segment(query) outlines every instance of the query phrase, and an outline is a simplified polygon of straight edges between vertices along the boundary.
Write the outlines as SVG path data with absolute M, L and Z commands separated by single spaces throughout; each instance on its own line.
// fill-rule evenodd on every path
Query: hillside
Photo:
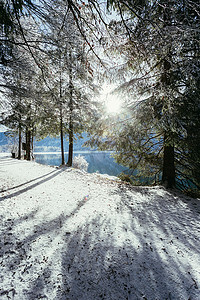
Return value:
M 59 137 L 55 138 L 49 137 L 49 136 L 41 140 L 34 139 L 34 151 L 37 152 L 60 152 L 60 139 Z M 17 137 L 8 137 L 4 131 L 0 131 L 0 152 L 10 152 L 11 147 L 14 145 L 18 146 L 18 141 Z M 79 139 L 75 136 L 74 146 L 74 150 L 76 151 L 81 150 L 86 150 L 91 148 L 86 147 L 82 147 L 88 138 L 86 133 L 83 133 L 83 138 Z M 68 142 L 66 137 L 64 140 L 64 148 L 67 153 L 68 150 Z
M 4 131 L 0 131 L 0 152 L 7 152 L 9 151 L 10 153 L 11 145 L 15 143 L 15 140 L 12 138 L 7 136 Z
M 9 140 L 9 139 L 5 134 L 4 132 L 0 132 L 0 145 L 4 145 L 8 144 Z
M 49 137 L 43 138 L 45 139 L 39 140 L 35 139 L 34 144 L 34 151 L 37 152 L 60 152 L 60 138 L 54 138 L 47 136 Z M 91 149 L 87 147 L 82 147 L 88 138 L 86 133 L 84 133 L 82 138 L 79 139 L 76 135 L 75 137 L 74 144 L 74 150 L 76 151 L 81 150 L 85 149 L 83 150 Z M 68 150 L 68 143 L 67 136 L 64 140 L 64 148 L 67 153 Z
M 0 188 L 1 192 L 0 207 L 1 222 L 0 255 L 0 299 L 30 300 L 37 299 L 64 300 L 136 300 L 140 299 L 157 300 L 169 299 L 178 300 L 198 300 L 200 292 L 200 242 L 199 238 L 200 230 L 200 200 L 186 197 L 176 192 L 170 192 L 159 186 L 151 187 L 134 187 L 103 175 L 89 174 L 76 169 L 45 166 L 32 162 L 14 160 L 1 154 L 0 159 Z

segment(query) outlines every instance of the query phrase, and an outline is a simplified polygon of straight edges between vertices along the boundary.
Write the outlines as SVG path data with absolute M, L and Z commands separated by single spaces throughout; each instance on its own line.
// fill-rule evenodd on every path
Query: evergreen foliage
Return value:
M 68 165 L 72 166 L 74 133 L 80 135 L 85 129 L 87 124 L 93 116 L 96 110 L 94 102 L 92 102 L 93 96 L 97 90 L 97 86 L 93 84 L 93 71 L 88 53 L 90 46 L 86 43 L 84 33 L 84 27 L 80 27 L 80 22 L 77 24 L 73 11 L 76 7 L 72 6 L 71 2 L 60 1 L 48 3 L 45 1 L 40 4 L 33 4 L 27 15 L 23 13 L 23 8 L 27 11 L 27 3 L 23 2 L 20 9 L 16 9 L 15 4 L 8 4 L 8 10 L 14 10 L 13 18 L 15 17 L 16 21 L 12 35 L 16 44 L 12 53 L 12 57 L 13 61 L 8 64 L 2 69 L 9 75 L 10 83 L 6 75 L 4 87 L 9 94 L 10 112 L 3 115 L 3 122 L 15 130 L 26 130 L 29 141 L 30 139 L 29 129 L 31 131 L 31 135 L 36 134 L 38 138 L 42 138 L 48 135 L 56 136 L 60 133 L 61 139 L 62 165 L 64 162 L 64 147 L 63 139 L 68 133 L 69 139 L 69 156 Z M 24 118 L 18 110 L 19 106 L 23 106 L 23 112 Z M 17 50 L 20 55 L 20 59 L 14 55 Z M 22 77 L 18 83 L 15 79 L 20 76 Z M 41 9 L 40 15 L 37 8 L 41 5 Z M 22 76 L 22 74 L 28 74 L 29 78 Z M 90 15 L 87 16 L 89 22 Z M 33 108 L 35 111 L 33 115 Z M 35 16 L 39 17 L 34 19 Z
M 116 150 L 115 158 L 118 162 L 132 169 L 140 168 L 142 175 L 150 177 L 160 181 L 168 187 L 176 186 L 184 190 L 193 187 L 199 188 L 200 163 L 199 146 L 198 148 L 200 134 L 199 129 L 200 104 L 199 91 L 199 12 L 199 4 L 195 1 L 183 1 L 158 1 L 154 3 L 150 1 L 109 1 L 121 16 L 121 21 L 112 23 L 118 36 L 122 34 L 127 36 L 115 49 L 122 58 L 121 68 L 117 68 L 116 79 L 122 79 L 121 75 L 126 72 L 128 80 L 122 83 L 116 91 L 127 97 L 127 110 L 124 116 L 124 121 L 111 126 L 111 132 L 103 133 L 102 139 L 94 138 L 93 143 L 107 149 L 111 148 Z

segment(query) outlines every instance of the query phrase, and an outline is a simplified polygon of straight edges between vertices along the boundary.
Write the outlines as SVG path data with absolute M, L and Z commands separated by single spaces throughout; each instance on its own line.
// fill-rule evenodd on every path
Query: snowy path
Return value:
M 200 300 L 200 200 L 192 199 L 175 194 L 171 194 L 160 187 L 133 187 L 109 180 L 96 175 L 89 174 L 73 169 L 59 169 L 30 162 L 14 160 L 0 155 L 0 214 L 1 220 L 0 227 L 1 231 L 0 248 L 0 299 L 30 300 L 35 299 L 66 300 L 135 300 L 139 299 L 158 300 L 170 299 L 181 300 Z

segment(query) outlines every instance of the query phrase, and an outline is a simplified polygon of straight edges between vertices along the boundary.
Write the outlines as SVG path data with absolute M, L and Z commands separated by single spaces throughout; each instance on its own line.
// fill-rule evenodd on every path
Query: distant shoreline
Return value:
M 114 151 L 107 151 L 91 150 L 76 150 L 72 152 L 75 154 L 79 154 L 84 153 L 82 154 L 97 153 L 114 153 Z M 43 152 L 39 151 L 41 152 L 35 152 L 34 150 L 33 154 L 40 154 L 38 155 L 47 154 L 60 154 L 61 156 L 61 152 L 46 152 L 48 151 Z M 11 155 L 11 152 L 0 152 L 0 155 Z M 63 152 L 66 154 L 68 154 L 68 150 L 67 152 Z
M 82 150 L 84 151 L 80 150 L 76 150 L 72 152 L 75 154 L 79 154 L 84 153 L 82 154 L 97 153 L 112 153 L 115 151 L 107 151 L 91 150 Z M 41 154 L 39 155 L 46 154 L 61 154 L 61 152 L 33 152 L 33 154 Z M 66 154 L 68 154 L 68 152 L 63 152 Z

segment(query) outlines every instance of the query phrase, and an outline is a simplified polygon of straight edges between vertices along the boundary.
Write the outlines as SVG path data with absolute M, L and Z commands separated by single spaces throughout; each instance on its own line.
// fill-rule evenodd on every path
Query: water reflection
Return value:
M 120 165 L 115 162 L 110 152 L 95 152 L 79 151 L 81 152 L 76 152 L 74 153 L 74 157 L 80 155 L 84 157 L 87 161 L 89 163 L 88 167 L 88 171 L 89 173 L 98 172 L 102 174 L 107 174 L 111 175 L 116 176 L 122 172 L 126 169 L 125 167 Z M 34 156 L 35 157 L 35 161 L 42 164 L 49 165 L 59 166 L 61 163 L 61 154 L 59 153 L 35 153 Z M 68 155 L 68 153 L 65 153 L 65 161 L 67 161 Z

